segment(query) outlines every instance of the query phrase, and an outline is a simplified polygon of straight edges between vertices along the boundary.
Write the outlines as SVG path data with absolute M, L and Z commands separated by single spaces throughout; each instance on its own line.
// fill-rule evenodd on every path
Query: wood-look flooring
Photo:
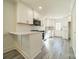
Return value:
M 68 40 L 61 38 L 53 37 L 55 38 L 46 39 L 48 40 L 44 41 L 43 48 L 42 47 L 42 51 L 38 56 L 37 55 L 35 59 L 76 59 L 72 48 L 70 46 L 69 40 Z
M 16 50 L 12 50 L 8 52 L 3 54 L 3 59 L 26 59 Z
M 43 41 L 43 46 L 41 50 L 41 53 L 34 58 L 35 59 L 75 59 L 75 57 L 73 51 L 73 50 L 70 46 L 69 41 L 61 38 L 54 37 L 54 38 L 47 39 L 46 41 Z M 9 52 L 8 52 L 4 54 L 4 59 L 25 59 L 18 51 L 14 50 Z

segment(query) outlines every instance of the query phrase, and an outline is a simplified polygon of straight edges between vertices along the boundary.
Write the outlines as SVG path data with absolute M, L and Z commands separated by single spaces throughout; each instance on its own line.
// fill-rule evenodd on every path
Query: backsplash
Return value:
M 32 28 L 32 26 L 23 24 L 17 24 L 16 27 L 16 32 L 29 32 Z

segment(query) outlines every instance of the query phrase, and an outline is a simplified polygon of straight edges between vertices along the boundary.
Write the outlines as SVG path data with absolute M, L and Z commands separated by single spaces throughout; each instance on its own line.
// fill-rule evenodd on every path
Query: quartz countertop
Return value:
M 17 35 L 27 35 L 39 33 L 40 32 L 35 32 L 31 31 L 33 32 L 9 32 L 10 34 Z

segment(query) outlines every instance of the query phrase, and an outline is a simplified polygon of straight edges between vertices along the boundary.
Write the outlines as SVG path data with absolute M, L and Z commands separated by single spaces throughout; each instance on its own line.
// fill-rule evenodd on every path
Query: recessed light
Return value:
M 42 10 L 42 6 L 37 7 L 40 9 L 38 10 Z

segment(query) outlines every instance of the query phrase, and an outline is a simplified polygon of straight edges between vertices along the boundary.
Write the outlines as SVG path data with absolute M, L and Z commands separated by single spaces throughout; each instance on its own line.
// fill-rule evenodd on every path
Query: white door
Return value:
M 62 28 L 61 23 L 56 23 L 55 34 L 55 36 L 61 37 L 62 35 Z

